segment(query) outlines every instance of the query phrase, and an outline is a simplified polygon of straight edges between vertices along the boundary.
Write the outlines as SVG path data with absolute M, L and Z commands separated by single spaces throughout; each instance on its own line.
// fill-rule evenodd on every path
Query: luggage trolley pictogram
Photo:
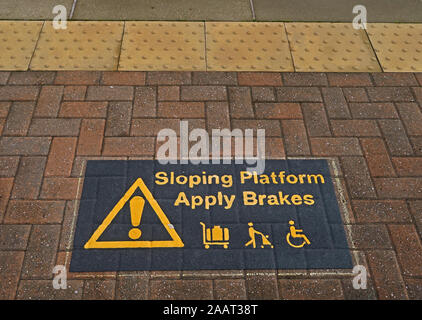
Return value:
M 206 228 L 206 225 L 202 222 L 200 222 L 203 228 L 203 243 L 205 247 L 205 249 L 209 249 L 210 245 L 221 245 L 226 249 L 228 248 L 229 242 L 229 229 L 227 228 L 221 228 L 221 226 L 215 226 L 211 229 L 212 228 Z

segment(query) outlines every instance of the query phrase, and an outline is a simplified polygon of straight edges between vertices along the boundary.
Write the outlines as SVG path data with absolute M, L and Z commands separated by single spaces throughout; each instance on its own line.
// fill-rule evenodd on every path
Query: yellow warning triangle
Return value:
M 163 211 L 145 184 L 142 178 L 138 178 L 125 194 L 118 202 L 104 220 L 84 246 L 85 249 L 110 248 L 148 248 L 171 247 L 185 247 L 181 239 Z M 135 192 L 137 188 L 139 188 L 150 205 L 173 240 L 163 241 L 147 241 L 135 240 L 117 241 L 98 241 L 99 238 L 107 228 L 116 216 Z

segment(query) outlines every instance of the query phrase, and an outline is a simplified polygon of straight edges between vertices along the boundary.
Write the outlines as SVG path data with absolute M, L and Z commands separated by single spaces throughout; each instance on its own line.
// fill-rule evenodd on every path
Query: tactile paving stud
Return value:
M 27 70 L 36 45 L 43 22 L 39 21 L 32 21 L 28 22 L 20 21 L 0 21 L 0 70 L 12 70 L 23 71 Z
M 264 23 L 260 22 L 256 23 L 220 22 L 206 22 L 207 70 L 212 71 L 293 71 L 293 66 L 288 43 L 283 23 Z
M 352 23 L 286 23 L 287 32 L 296 71 L 303 72 L 376 72 L 381 70 L 364 29 L 354 30 Z
M 422 24 L 404 24 L 382 23 L 372 23 L 367 25 L 367 31 L 378 58 L 384 71 L 389 72 L 422 72 Z
M 205 56 L 205 47 L 204 24 L 200 22 L 126 22 L 122 50 L 120 57 L 119 70 L 142 70 L 146 71 L 151 70 L 174 71 L 202 71 L 206 70 Z
M 51 22 L 45 22 L 33 57 L 30 66 L 30 70 L 117 70 L 118 59 L 120 50 L 124 24 L 123 22 L 77 22 L 69 21 L 67 24 L 67 29 L 54 29 Z

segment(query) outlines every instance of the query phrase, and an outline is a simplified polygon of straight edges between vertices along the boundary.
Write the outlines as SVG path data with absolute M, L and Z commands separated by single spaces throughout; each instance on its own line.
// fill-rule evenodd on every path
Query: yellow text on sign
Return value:
M 226 210 L 232 208 L 235 199 L 235 195 L 227 195 L 219 192 L 215 195 L 203 195 L 205 196 L 197 195 L 192 195 L 189 199 L 185 192 L 180 192 L 177 198 L 174 203 L 175 207 L 183 204 L 188 207 L 191 207 L 194 211 L 194 209 L 203 205 L 206 210 L 208 210 L 212 207 L 216 205 L 223 206 Z
M 181 239 L 163 211 L 145 184 L 142 178 L 138 178 L 114 207 L 84 246 L 85 249 L 117 248 L 149 248 L 172 247 L 185 247 Z M 136 190 L 138 188 L 139 188 L 146 200 L 150 205 L 164 227 L 173 240 L 163 241 L 126 240 L 118 241 L 98 241 L 99 238 L 111 223 L 118 213 L 122 210 L 124 206 L 130 199 Z

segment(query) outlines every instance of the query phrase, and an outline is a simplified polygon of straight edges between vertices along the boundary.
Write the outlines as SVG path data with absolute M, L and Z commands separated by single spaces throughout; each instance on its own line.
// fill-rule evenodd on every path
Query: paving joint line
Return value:
M 377 53 L 375 48 L 372 43 L 371 39 L 367 31 L 367 28 L 364 28 L 363 30 L 373 52 L 379 66 L 381 70 L 381 72 L 385 72 L 383 67 L 380 61 Z M 370 76 L 371 77 L 371 81 L 373 82 L 373 78 Z
M 43 21 L 41 26 L 40 29 L 37 39 L 35 43 L 33 51 L 31 53 L 30 60 L 29 58 L 28 64 L 26 70 L 22 70 L 25 71 L 33 71 L 30 68 L 35 52 L 39 43 L 40 39 L 42 35 L 43 30 L 45 23 L 45 21 Z M 37 98 L 37 102 L 39 97 L 39 95 Z M 40 91 L 41 93 L 41 88 Z
M 122 34 L 119 49 L 119 53 L 118 51 L 117 57 L 116 70 L 112 70 L 115 71 L 120 71 L 120 67 L 121 57 L 123 47 L 123 43 L 126 30 L 126 21 L 123 21 L 123 23 Z M 103 85 L 102 82 L 104 75 L 102 72 L 100 80 L 99 85 Z M 134 95 L 135 97 L 136 86 L 134 88 Z M 132 103 L 134 103 L 134 98 Z M 146 81 L 146 76 L 145 79 Z M 76 1 L 78 0 L 74 0 Z M 88 91 L 87 89 L 86 91 Z

